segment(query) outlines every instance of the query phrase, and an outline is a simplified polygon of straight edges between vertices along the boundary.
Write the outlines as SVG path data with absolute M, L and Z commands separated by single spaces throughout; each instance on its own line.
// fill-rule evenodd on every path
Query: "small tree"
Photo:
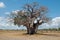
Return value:
M 31 4 L 27 4 L 22 8 L 24 9 L 19 11 L 15 14 L 12 13 L 11 17 L 13 18 L 14 24 L 15 25 L 21 26 L 20 25 L 26 26 L 27 30 L 28 35 L 29 34 L 33 34 L 37 32 L 37 30 L 38 26 L 45 22 L 48 22 L 49 18 L 48 19 L 45 15 L 47 12 L 47 8 L 42 6 L 41 7 L 35 2 Z

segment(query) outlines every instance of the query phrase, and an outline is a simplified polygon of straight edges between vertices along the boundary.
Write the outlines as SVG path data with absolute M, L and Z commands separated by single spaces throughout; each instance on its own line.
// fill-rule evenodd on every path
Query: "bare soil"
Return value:
M 60 31 L 38 31 L 38 33 L 33 35 L 30 35 L 26 34 L 26 31 L 14 30 L 0 30 L 0 40 L 60 40 Z

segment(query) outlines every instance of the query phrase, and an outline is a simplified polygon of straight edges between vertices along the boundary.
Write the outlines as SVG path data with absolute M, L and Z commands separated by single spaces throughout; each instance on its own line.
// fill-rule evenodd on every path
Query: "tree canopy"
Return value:
M 44 7 L 45 6 L 41 6 L 37 3 L 35 2 L 31 4 L 26 4 L 24 5 L 23 10 L 16 11 L 18 12 L 16 13 L 11 13 L 11 17 L 13 18 L 14 24 L 15 25 L 19 25 L 17 26 L 23 25 L 27 27 L 28 28 L 32 28 L 30 27 L 35 28 L 39 26 L 37 25 L 40 25 L 45 22 L 48 22 L 49 20 L 49 19 L 46 15 L 47 11 L 48 13 L 48 8 Z

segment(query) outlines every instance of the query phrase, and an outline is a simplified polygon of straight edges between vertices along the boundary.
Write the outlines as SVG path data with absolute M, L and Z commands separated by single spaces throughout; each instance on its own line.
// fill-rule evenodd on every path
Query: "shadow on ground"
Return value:
M 43 33 L 39 34 L 41 33 L 36 33 L 36 35 L 42 35 L 49 36 L 60 37 L 60 35 L 56 34 L 45 34 Z
M 60 37 L 60 35 L 56 34 L 52 34 L 42 33 L 37 33 L 32 35 L 40 35 L 49 36 Z M 24 33 L 21 35 L 28 35 L 30 34 Z

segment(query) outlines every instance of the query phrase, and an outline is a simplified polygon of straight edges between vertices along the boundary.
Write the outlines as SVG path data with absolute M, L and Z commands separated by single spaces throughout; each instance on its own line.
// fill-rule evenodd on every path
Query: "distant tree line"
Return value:
M 43 29 L 41 30 L 45 30 L 56 31 L 60 31 L 60 28 L 49 28 L 47 29 Z

